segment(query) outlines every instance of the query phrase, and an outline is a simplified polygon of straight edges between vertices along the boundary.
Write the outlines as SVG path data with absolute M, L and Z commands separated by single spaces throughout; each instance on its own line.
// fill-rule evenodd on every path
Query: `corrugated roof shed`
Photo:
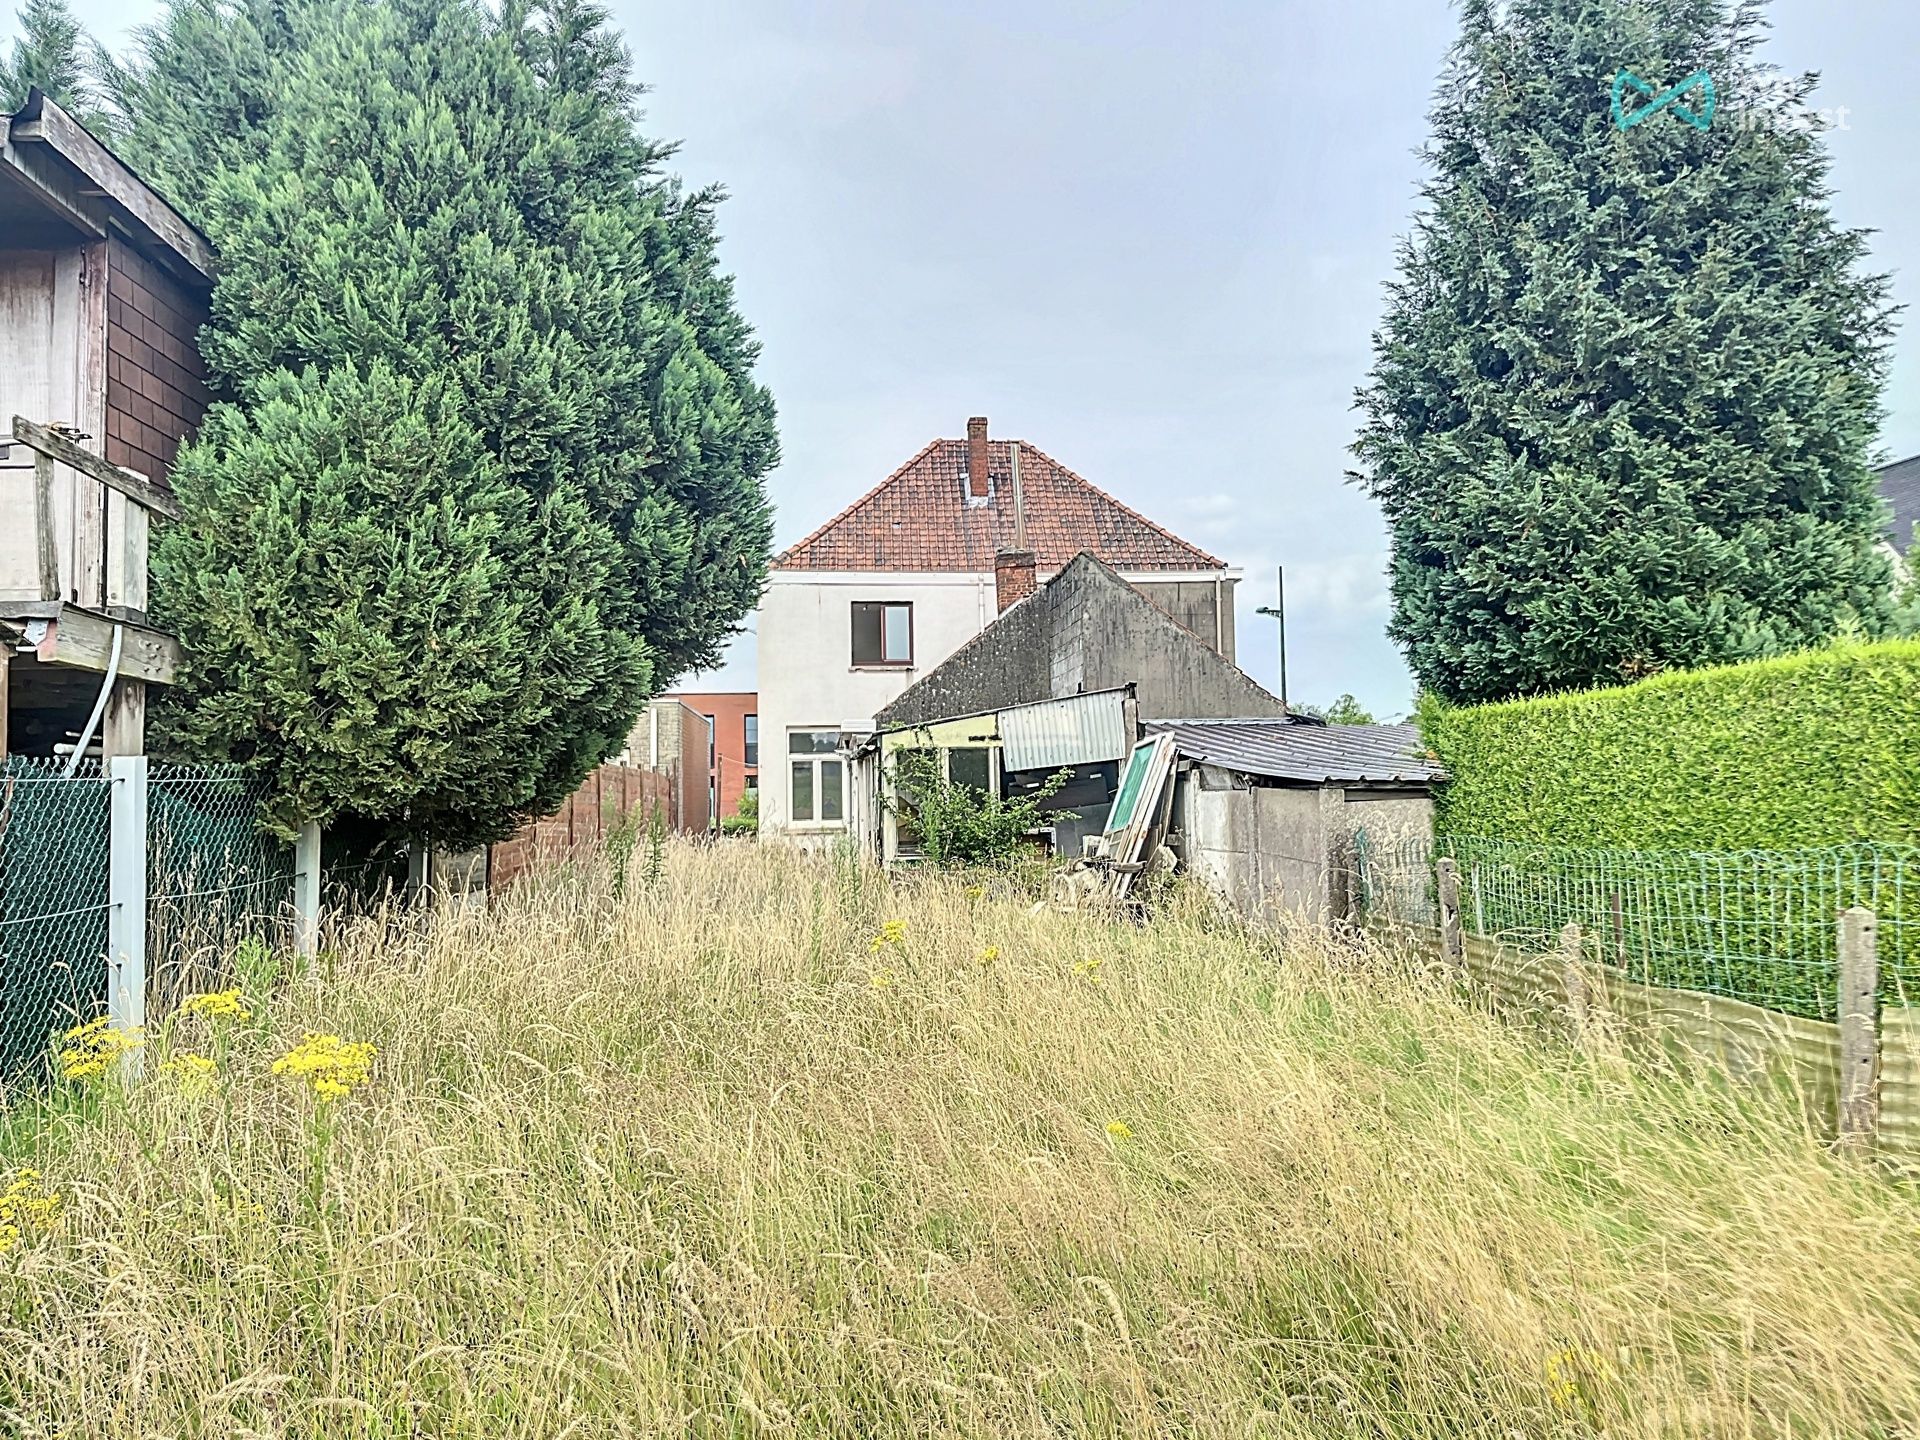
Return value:
M 1916 456 L 1878 470 L 1879 488 L 1882 496 L 1891 506 L 1893 511 L 1887 537 L 1899 553 L 1907 554 L 1912 544 L 1916 525 L 1920 525 L 1920 456 Z
M 1246 774 L 1310 784 L 1367 783 L 1430 784 L 1445 778 L 1444 770 L 1430 758 L 1413 725 L 1314 725 L 1267 718 L 1144 721 L 1145 732 L 1170 732 L 1182 757 Z

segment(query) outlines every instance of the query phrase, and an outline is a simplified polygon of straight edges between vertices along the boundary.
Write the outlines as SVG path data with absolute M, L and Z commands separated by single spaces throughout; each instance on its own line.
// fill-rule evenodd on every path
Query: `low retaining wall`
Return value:
M 1498 1010 L 1573 1037 L 1586 1026 L 1601 1027 L 1631 1052 L 1669 1060 L 1712 1064 L 1740 1083 L 1783 1083 L 1794 1088 L 1820 1134 L 1836 1135 L 1841 1086 L 1841 1030 L 1837 1024 L 1801 1018 L 1713 994 L 1644 985 L 1607 966 L 1586 959 L 1572 967 L 1562 955 L 1525 954 L 1481 935 L 1462 936 L 1461 968 L 1468 983 Z M 1878 1151 L 1905 1164 L 1920 1164 L 1920 1007 L 1888 1004 L 1879 1013 L 1880 1042 Z M 1368 929 L 1387 944 L 1412 947 L 1422 958 L 1445 959 L 1440 932 L 1434 928 L 1378 925 Z

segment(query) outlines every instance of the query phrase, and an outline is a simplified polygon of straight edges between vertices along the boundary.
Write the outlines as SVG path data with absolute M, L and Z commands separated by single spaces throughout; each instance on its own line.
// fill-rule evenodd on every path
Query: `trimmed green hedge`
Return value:
M 1468 708 L 1423 707 L 1421 731 L 1453 777 L 1438 803 L 1438 833 L 1591 848 L 1714 850 L 1791 849 L 1861 842 L 1920 844 L 1920 640 L 1838 646 L 1774 660 L 1663 675 L 1628 686 Z

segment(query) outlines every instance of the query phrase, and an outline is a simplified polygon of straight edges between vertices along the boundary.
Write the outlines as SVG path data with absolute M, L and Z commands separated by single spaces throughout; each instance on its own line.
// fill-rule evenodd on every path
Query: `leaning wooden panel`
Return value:
M 1881 1102 L 1879 1124 L 1879 1144 L 1882 1151 L 1896 1159 L 1920 1166 L 1920 1006 L 1888 1006 L 1881 1011 Z

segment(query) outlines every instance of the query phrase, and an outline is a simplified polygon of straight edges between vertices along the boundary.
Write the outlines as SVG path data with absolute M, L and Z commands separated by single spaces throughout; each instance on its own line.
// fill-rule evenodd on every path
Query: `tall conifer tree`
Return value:
M 74 15 L 66 0 L 27 0 L 17 12 L 19 31 L 8 55 L 0 56 L 0 111 L 11 112 L 23 105 L 34 87 L 42 90 L 101 137 L 113 133 L 114 120 L 104 108 L 105 95 L 100 73 L 113 67 Z
M 1760 66 L 1761 6 L 1701 0 L 1465 0 L 1461 32 L 1433 107 L 1426 205 L 1400 255 L 1355 448 L 1392 531 L 1393 634 L 1422 685 L 1451 700 L 1477 701 L 1626 679 L 1654 670 L 1786 651 L 1852 626 L 1874 633 L 1891 614 L 1888 564 L 1875 545 L 1881 517 L 1869 466 L 1890 327 L 1885 281 L 1863 274 L 1864 235 L 1839 229 L 1828 210 L 1825 145 L 1807 102 L 1813 79 L 1779 82 Z M 1660 90 L 1707 71 L 1720 105 L 1704 130 L 1667 107 L 1623 128 L 1612 115 L 1611 89 L 1623 69 Z M 1649 99 L 1629 88 L 1623 117 Z
M 714 191 L 686 195 L 659 169 L 669 151 L 639 135 L 626 53 L 596 7 L 571 0 L 485 10 L 468 0 L 244 0 L 230 7 L 175 0 L 125 84 L 132 157 L 206 228 L 221 257 L 204 351 L 221 400 L 173 476 L 189 522 L 166 532 L 157 563 L 159 591 L 191 657 L 174 733 L 195 752 L 238 759 L 272 780 L 280 822 L 350 818 L 454 841 L 485 840 L 556 804 L 622 741 L 649 694 L 705 663 L 756 599 L 768 557 L 771 515 L 760 482 L 777 457 L 771 401 L 752 375 L 757 348 L 715 263 Z

